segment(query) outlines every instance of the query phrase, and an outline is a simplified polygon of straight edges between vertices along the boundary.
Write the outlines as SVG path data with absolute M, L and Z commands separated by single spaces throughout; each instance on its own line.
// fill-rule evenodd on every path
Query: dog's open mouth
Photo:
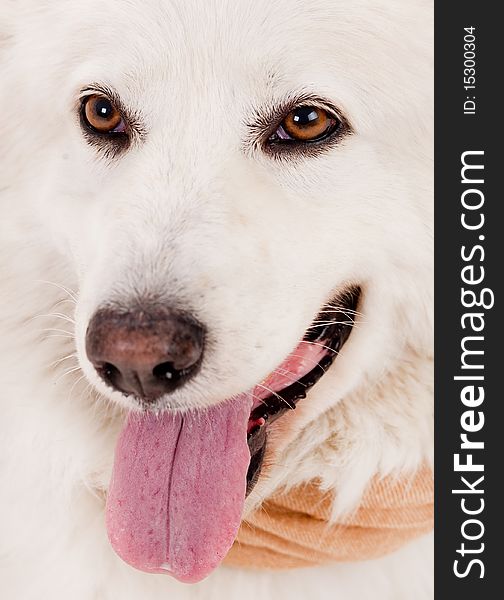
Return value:
M 360 294 L 359 288 L 353 288 L 323 309 L 296 348 L 275 371 L 253 389 L 219 405 L 183 414 L 166 411 L 157 416 L 151 412 L 130 415 L 121 433 L 116 449 L 114 469 L 107 499 L 107 529 L 112 546 L 125 561 L 139 569 L 153 573 L 169 573 L 181 581 L 194 582 L 201 580 L 220 564 L 234 542 L 241 520 L 245 498 L 258 479 L 267 443 L 267 431 L 270 424 L 296 405 L 326 372 L 350 334 Z
M 354 317 L 360 293 L 359 288 L 353 288 L 337 298 L 337 302 L 332 303 L 323 309 L 306 333 L 304 338 L 282 364 L 263 382 L 254 389 L 254 403 L 248 423 L 248 442 L 251 458 L 247 476 L 247 495 L 251 491 L 258 478 L 266 446 L 266 435 L 267 427 L 285 412 L 294 409 L 298 401 L 305 398 L 310 388 L 314 386 L 327 370 L 348 338 L 354 323 Z

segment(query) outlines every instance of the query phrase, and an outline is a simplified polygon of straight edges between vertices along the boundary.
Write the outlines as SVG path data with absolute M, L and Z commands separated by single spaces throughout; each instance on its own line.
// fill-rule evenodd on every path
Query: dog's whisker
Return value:
M 303 387 L 307 387 L 308 386 L 300 381 L 299 380 L 298 376 L 290 371 L 283 369 L 276 369 L 272 372 L 286 377 L 288 376 L 292 377 L 292 382 L 290 383 L 296 383 L 296 382 L 300 383 Z
M 59 289 L 64 292 L 76 303 L 77 303 L 77 293 L 69 288 L 61 284 L 54 282 L 46 280 L 36 280 L 36 282 L 44 284 L 51 285 Z
M 44 339 L 57 338 L 63 338 L 73 340 L 75 341 L 75 337 L 76 336 L 72 335 L 54 334 L 44 335 Z
M 334 313 L 328 311 L 327 313 L 321 313 L 322 317 L 315 321 L 316 323 L 325 322 L 326 319 L 330 323 L 340 323 L 343 321 L 340 319 L 336 319 L 330 316 L 332 314 L 340 315 L 345 318 L 344 322 L 349 324 L 353 324 L 356 320 L 362 320 L 360 315 L 352 315 L 346 314 L 341 311 L 334 311 Z
M 67 330 L 56 328 L 43 328 L 45 329 L 40 329 L 39 332 L 51 332 L 62 333 L 72 335 L 72 332 Z
M 71 358 L 77 357 L 77 354 L 74 352 L 64 357 L 58 359 L 49 364 L 48 367 L 51 368 L 55 367 L 65 361 Z
M 57 301 L 52 307 L 54 309 L 61 305 L 61 304 L 71 302 L 74 307 L 76 305 L 76 301 L 69 297 L 66 298 L 63 298 Z
M 345 316 L 350 318 L 354 316 L 358 316 L 363 317 L 364 315 L 363 313 L 355 310 L 344 307 L 333 306 L 328 306 L 319 313 L 322 314 L 329 314 L 340 313 Z
M 300 359 L 306 360 L 310 362 L 316 366 L 320 367 L 323 371 L 325 373 L 328 371 L 323 367 L 321 366 L 319 362 L 314 359 L 310 358 L 312 357 L 303 356 L 303 355 L 292 354 L 289 356 L 293 357 L 302 358 Z
M 93 415 L 96 415 L 99 409 L 103 409 L 103 406 L 98 405 L 98 401 L 100 398 L 92 383 L 93 382 L 88 382 L 87 387 L 83 390 L 82 395 L 86 397 L 92 401 L 93 411 Z
M 332 300 L 334 301 L 329 301 L 325 304 L 323 308 L 329 307 L 330 308 L 336 308 L 341 310 L 345 310 L 349 312 L 358 313 L 359 311 L 355 308 L 353 308 L 344 303 L 343 304 L 337 301 L 338 300 Z
M 324 313 L 325 312 L 341 312 L 347 314 L 362 314 L 361 312 L 343 305 L 331 304 L 330 303 L 326 305 L 325 306 L 320 312 Z
M 68 395 L 67 400 L 69 402 L 71 401 L 71 397 L 73 392 L 75 388 L 85 377 L 85 375 L 83 374 L 74 382 L 70 390 Z
M 350 315 L 346 314 L 341 311 L 334 311 L 339 315 L 343 315 L 347 320 L 343 321 L 339 320 L 335 320 L 330 317 L 328 312 L 325 316 L 326 319 L 330 319 L 329 323 L 345 323 L 349 325 L 353 325 L 354 323 L 363 322 L 366 320 L 364 315 Z M 320 319 L 315 322 L 322 322 L 322 320 Z
M 343 322 L 352 324 L 355 320 L 353 316 L 351 315 L 342 315 L 347 318 L 345 320 L 332 318 L 334 317 L 327 316 L 324 318 L 319 318 L 314 321 L 314 323 L 319 323 L 323 322 L 332 323 L 339 323 Z M 341 311 L 337 311 L 338 315 L 342 314 Z
M 64 376 L 79 370 L 80 369 L 80 365 L 76 365 L 76 366 L 71 367 L 66 370 L 63 374 L 63 376 Z
M 306 344 L 318 346 L 327 350 L 335 354 L 338 354 L 338 351 L 328 346 L 318 342 L 309 341 L 305 340 L 303 340 L 299 343 L 304 343 Z
M 79 365 L 64 371 L 54 382 L 55 387 L 63 378 L 75 372 L 79 371 L 82 368 Z
M 292 407 L 284 398 L 267 386 L 265 386 L 261 384 L 257 384 L 257 386 L 265 390 L 285 404 L 290 408 L 292 408 Z
M 313 329 L 321 327 L 326 327 L 330 325 L 340 325 L 353 326 L 355 323 L 355 321 L 337 321 L 331 320 L 333 321 L 318 321 L 309 326 L 308 329 Z
M 75 320 L 70 317 L 69 316 L 62 313 L 49 313 L 47 314 L 39 314 L 32 317 L 29 321 L 30 322 L 40 318 L 57 318 L 63 320 L 72 324 L 73 325 L 75 325 Z
M 75 325 L 75 319 L 63 313 L 59 313 L 54 312 L 56 313 L 51 313 L 47 315 L 39 315 L 42 316 L 53 317 L 61 319 L 72 324 L 73 325 Z
M 359 329 L 364 322 L 365 321 L 328 321 L 326 322 L 318 322 L 313 324 L 307 328 L 306 332 L 313 331 L 319 329 L 323 329 L 329 326 L 334 325 L 350 326 L 353 329 Z
M 299 377 L 299 376 L 290 370 L 285 368 L 283 368 L 280 366 L 273 370 L 272 373 L 277 373 L 281 375 L 287 375 L 292 376 L 296 381 Z

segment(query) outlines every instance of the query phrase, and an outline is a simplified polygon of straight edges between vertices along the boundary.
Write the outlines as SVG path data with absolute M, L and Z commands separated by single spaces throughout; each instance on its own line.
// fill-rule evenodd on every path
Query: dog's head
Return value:
M 195 432 L 178 455 L 202 452 L 202 424 L 209 414 L 228 436 L 228 471 L 239 463 L 238 486 L 253 485 L 263 458 L 268 427 L 322 378 L 316 402 L 310 393 L 290 419 L 288 438 L 359 383 L 363 376 L 383 369 L 406 343 L 428 344 L 430 297 L 430 64 L 423 2 L 398 1 L 353 3 L 293 0 L 249 2 L 148 1 L 99 3 L 49 2 L 13 19 L 22 23 L 7 54 L 11 97 L 3 102 L 9 117 L 8 129 L 20 128 L 16 146 L 29 157 L 31 206 L 53 243 L 67 257 L 79 282 L 76 322 L 77 349 L 81 368 L 100 393 L 131 411 L 158 414 L 146 425 L 132 417 L 120 447 L 131 449 L 131 440 L 146 440 L 145 426 L 184 433 L 190 420 Z M 212 466 L 225 458 L 216 441 L 205 448 Z M 112 536 L 118 538 L 125 519 L 112 507 Z M 243 443 L 231 440 L 240 426 L 251 455 L 243 456 Z M 208 504 L 222 496 L 213 483 L 207 490 Z M 135 563 L 139 548 L 122 547 L 127 559 Z M 110 495 L 116 500 L 131 492 L 131 482 Z M 178 570 L 173 565 L 147 564 L 147 570 Z M 187 481 L 181 494 L 195 492 Z M 167 413 L 174 422 L 160 426 Z M 124 471 L 137 468 L 126 460 Z M 215 441 L 226 437 L 213 431 Z

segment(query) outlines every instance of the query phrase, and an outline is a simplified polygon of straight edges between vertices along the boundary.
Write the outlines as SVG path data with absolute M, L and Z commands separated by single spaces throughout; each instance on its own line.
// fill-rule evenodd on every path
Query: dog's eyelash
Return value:
M 89 146 L 93 147 L 107 159 L 113 159 L 127 150 L 130 145 L 130 139 L 127 133 L 109 134 L 105 140 L 104 137 L 90 131 L 84 127 L 82 128 L 84 137 Z
M 145 130 L 138 115 L 133 111 L 127 108 L 121 100 L 117 92 L 108 86 L 96 83 L 81 89 L 78 100 L 78 111 L 81 129 L 86 140 L 89 145 L 97 149 L 107 159 L 112 159 L 127 150 L 133 142 L 143 139 L 145 135 Z M 126 126 L 126 130 L 122 132 L 113 132 L 105 134 L 101 134 L 91 129 L 86 123 L 84 117 L 84 104 L 87 98 L 96 94 L 101 95 L 110 100 L 117 108 L 121 114 Z
M 345 137 L 353 133 L 353 129 L 348 120 L 338 109 L 329 102 L 320 97 L 309 94 L 299 94 L 279 104 L 256 110 L 255 118 L 247 123 L 248 139 L 244 145 L 246 150 L 260 150 L 274 158 L 285 160 L 294 157 L 316 156 L 330 149 Z M 325 110 L 341 123 L 336 130 L 325 138 L 307 143 L 294 140 L 284 141 L 277 141 L 270 139 L 281 125 L 282 121 L 289 112 L 302 105 L 308 105 Z

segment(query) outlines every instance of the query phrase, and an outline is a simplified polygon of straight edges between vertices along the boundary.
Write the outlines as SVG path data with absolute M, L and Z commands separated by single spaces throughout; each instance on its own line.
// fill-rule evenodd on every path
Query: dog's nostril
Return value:
M 86 336 L 86 350 L 89 359 L 102 379 L 113 388 L 127 395 L 134 395 L 146 402 L 152 403 L 161 396 L 172 391 L 183 384 L 197 372 L 202 360 L 204 337 L 203 327 L 194 319 L 186 314 L 162 307 L 156 307 L 148 309 L 144 307 L 127 312 L 108 309 L 99 310 L 91 319 Z
M 104 363 L 102 367 L 98 367 L 97 369 L 105 380 L 114 386 L 114 381 L 120 377 L 120 373 L 119 369 L 110 363 Z
M 182 376 L 183 371 L 175 369 L 173 363 L 169 362 L 165 362 L 156 366 L 153 370 L 153 376 L 161 380 L 175 381 Z

